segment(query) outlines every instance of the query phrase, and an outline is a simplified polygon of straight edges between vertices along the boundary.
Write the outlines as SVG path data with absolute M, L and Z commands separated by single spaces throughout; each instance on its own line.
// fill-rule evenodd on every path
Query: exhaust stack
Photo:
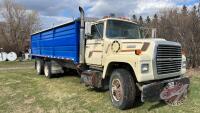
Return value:
M 79 7 L 80 14 L 81 24 L 80 28 L 81 26 L 80 31 L 80 43 L 79 58 L 79 62 L 80 64 L 84 64 L 85 62 L 85 13 L 82 7 Z

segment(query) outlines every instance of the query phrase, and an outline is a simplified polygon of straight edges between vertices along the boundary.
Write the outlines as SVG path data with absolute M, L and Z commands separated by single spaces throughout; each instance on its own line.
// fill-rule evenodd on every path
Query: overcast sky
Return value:
M 72 20 L 74 19 L 72 18 L 76 18 L 79 16 L 78 7 L 79 6 L 83 6 L 86 11 L 86 15 L 92 17 L 102 17 L 111 13 L 114 13 L 120 16 L 129 16 L 133 14 L 145 16 L 148 15 L 152 15 L 156 13 L 159 9 L 171 7 L 179 7 L 183 5 L 191 6 L 198 3 L 199 0 L 14 0 L 18 3 L 24 6 L 26 9 L 31 10 L 35 10 L 39 12 L 42 22 L 43 26 L 48 27 L 62 23 Z M 1 4 L 3 0 L 0 0 Z

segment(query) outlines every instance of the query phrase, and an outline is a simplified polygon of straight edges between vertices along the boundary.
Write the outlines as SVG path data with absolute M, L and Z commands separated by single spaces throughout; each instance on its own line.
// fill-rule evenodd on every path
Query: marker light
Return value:
M 185 62 L 184 60 L 182 63 L 182 68 L 186 68 L 187 64 L 186 60 Z
M 141 67 L 141 72 L 143 73 L 147 73 L 149 70 L 149 64 L 142 64 Z
M 135 54 L 138 55 L 142 54 L 142 50 L 138 49 L 139 50 L 135 50 Z

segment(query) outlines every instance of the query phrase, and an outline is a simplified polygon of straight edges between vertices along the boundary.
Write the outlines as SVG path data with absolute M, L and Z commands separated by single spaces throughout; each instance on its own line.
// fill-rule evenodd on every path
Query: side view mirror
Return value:
M 86 34 L 86 39 L 92 39 L 93 35 L 89 34 Z

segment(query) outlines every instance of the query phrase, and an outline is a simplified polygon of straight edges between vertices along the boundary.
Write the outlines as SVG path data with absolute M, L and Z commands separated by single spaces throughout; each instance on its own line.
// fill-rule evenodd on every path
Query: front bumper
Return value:
M 186 90 L 188 90 L 188 89 L 190 82 L 189 78 L 187 77 L 182 77 L 178 78 L 166 80 L 161 81 L 152 83 L 145 85 L 141 86 L 141 99 L 143 102 L 146 101 L 156 101 L 163 100 L 161 94 L 166 88 L 169 84 L 181 84 L 182 86 L 186 86 L 184 85 L 188 86 Z

